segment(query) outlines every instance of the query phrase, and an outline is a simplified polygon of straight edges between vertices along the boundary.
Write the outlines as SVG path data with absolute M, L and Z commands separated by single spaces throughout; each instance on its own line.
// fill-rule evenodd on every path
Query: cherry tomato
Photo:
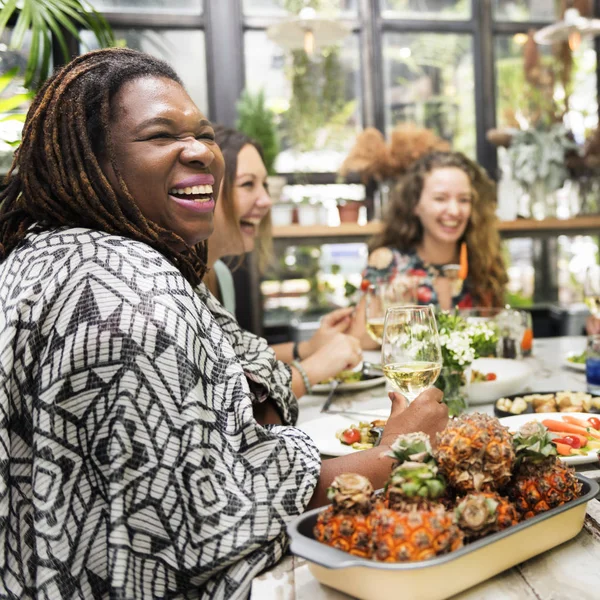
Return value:
M 600 430 L 600 419 L 595 417 L 590 417 L 587 419 L 595 430 Z
M 348 428 L 342 433 L 341 440 L 344 444 L 351 445 L 356 442 L 360 442 L 361 438 L 361 435 L 359 430 L 355 428 Z
M 368 289 L 371 284 L 371 282 L 367 279 L 363 279 L 360 286 L 361 291 L 365 291 Z
M 423 303 L 427 303 L 431 300 L 432 296 L 432 292 L 428 287 L 424 286 L 420 286 L 417 291 L 417 297 L 418 301 Z
M 579 438 L 568 435 L 565 435 L 563 439 L 564 439 L 567 444 L 576 449 L 581 448 L 581 441 Z
M 494 373 L 488 373 L 486 376 L 486 380 L 489 381 L 493 381 L 497 379 L 497 375 Z

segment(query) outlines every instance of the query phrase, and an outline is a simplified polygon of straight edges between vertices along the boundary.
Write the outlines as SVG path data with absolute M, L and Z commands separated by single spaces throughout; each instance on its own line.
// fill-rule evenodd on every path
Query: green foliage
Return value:
M 565 162 L 566 154 L 571 151 L 578 152 L 578 147 L 569 136 L 563 124 L 556 124 L 546 130 L 531 129 L 516 132 L 513 136 L 508 152 L 509 158 L 514 179 L 525 189 L 529 189 L 536 183 L 543 184 L 545 192 L 549 193 L 560 189 L 569 176 Z
M 253 95 L 246 89 L 237 104 L 238 119 L 236 125 L 238 129 L 261 144 L 264 154 L 266 170 L 271 175 L 275 174 L 275 161 L 280 150 L 275 114 L 266 106 L 264 91 L 260 90 L 259 94 Z
M 25 120 L 27 107 L 35 94 L 32 92 L 21 93 L 15 94 L 7 98 L 0 98 L 0 122 L 15 121 L 23 123 Z M 0 97 L 5 92 L 14 81 L 19 71 L 18 67 L 15 67 L 0 76 Z M 20 137 L 18 136 L 12 139 L 2 139 L 2 142 L 12 147 L 16 147 L 20 142 Z
M 34 89 L 48 77 L 53 37 L 57 40 L 65 61 L 69 61 L 71 57 L 65 34 L 70 33 L 81 43 L 80 30 L 91 30 L 102 47 L 114 45 L 115 41 L 111 27 L 103 16 L 97 12 L 87 0 L 0 0 L 0 36 L 15 12 L 18 11 L 18 17 L 12 33 L 9 45 L 9 50 L 17 50 L 23 47 L 26 33 L 31 30 L 31 47 L 25 73 L 25 87 Z

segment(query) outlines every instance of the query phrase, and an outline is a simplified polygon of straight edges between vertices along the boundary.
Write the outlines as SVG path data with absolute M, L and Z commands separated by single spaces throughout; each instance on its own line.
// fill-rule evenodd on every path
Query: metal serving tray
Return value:
M 318 515 L 324 508 L 312 510 L 295 519 L 288 527 L 292 552 L 308 561 L 311 572 L 319 582 L 362 600 L 380 600 L 387 597 L 396 598 L 400 594 L 403 600 L 442 600 L 450 597 L 536 555 L 546 551 L 576 536 L 583 527 L 587 502 L 595 497 L 600 491 L 599 484 L 578 474 L 578 478 L 582 483 L 582 495 L 577 499 L 529 519 L 505 530 L 485 537 L 449 554 L 425 561 L 405 563 L 384 563 L 354 556 L 316 541 L 313 536 L 313 529 Z

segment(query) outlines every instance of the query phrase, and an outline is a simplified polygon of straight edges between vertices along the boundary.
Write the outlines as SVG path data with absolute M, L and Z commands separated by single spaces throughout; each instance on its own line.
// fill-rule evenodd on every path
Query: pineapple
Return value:
M 428 437 L 423 434 L 411 434 L 400 438 L 394 443 L 390 455 L 404 461 L 394 469 L 386 486 L 384 502 L 377 505 L 373 512 L 373 558 L 380 561 L 389 562 L 420 561 L 450 552 L 462 546 L 463 535 L 454 523 L 453 516 L 437 501 L 445 492 L 445 481 L 439 477 L 432 455 Z
M 446 429 L 437 434 L 438 445 L 435 457 L 441 472 L 448 480 L 450 485 L 461 494 L 483 491 L 492 492 L 499 490 L 510 481 L 511 473 L 515 460 L 515 454 L 512 443 L 512 437 L 506 427 L 502 426 L 496 418 L 481 413 L 463 414 L 450 422 Z
M 357 474 L 347 473 L 336 477 L 328 490 L 328 497 L 332 504 L 319 515 L 314 530 L 314 535 L 317 540 L 323 543 L 361 557 L 370 558 L 372 553 L 371 535 L 372 531 L 371 517 L 373 490 L 371 483 L 366 477 Z
M 464 533 L 467 541 L 472 541 L 494 532 L 502 530 L 519 522 L 519 516 L 514 504 L 507 499 L 494 492 L 485 493 L 481 492 L 467 495 L 456 504 L 455 515 L 458 526 Z
M 578 497 L 581 491 L 581 484 L 577 478 L 574 470 L 563 463 L 558 458 L 555 446 L 551 442 L 551 437 L 546 427 L 538 422 L 530 422 L 522 426 L 514 436 L 514 442 L 517 458 L 517 466 L 513 478 L 507 490 L 509 496 L 514 502 L 522 517 L 526 519 L 563 504 Z

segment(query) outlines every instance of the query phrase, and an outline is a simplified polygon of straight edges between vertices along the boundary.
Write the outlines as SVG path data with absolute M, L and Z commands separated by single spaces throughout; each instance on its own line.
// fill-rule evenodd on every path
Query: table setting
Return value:
M 543 547 L 538 547 L 500 563 L 500 568 L 471 581 L 465 580 L 464 587 L 450 594 L 448 590 L 433 590 L 424 583 L 415 583 L 415 588 L 406 587 L 408 579 L 397 579 L 389 585 L 403 585 L 407 590 L 406 598 L 502 599 L 507 598 L 595 598 L 594 593 L 600 586 L 600 503 L 596 496 L 599 490 L 586 487 L 600 480 L 600 465 L 597 451 L 581 452 L 572 449 L 573 456 L 561 456 L 560 461 L 572 465 L 578 475 L 583 477 L 588 497 L 581 495 L 579 506 L 570 507 L 569 513 L 579 512 L 572 525 L 557 527 L 563 533 Z M 585 412 L 535 413 L 530 401 L 526 402 L 528 412 L 524 414 L 499 413 L 496 404 L 501 397 L 522 398 L 535 397 L 537 392 L 587 392 L 586 370 L 574 366 L 569 358 L 582 355 L 586 351 L 594 353 L 596 347 L 584 336 L 534 339 L 531 353 L 517 352 L 517 358 L 473 356 L 464 373 L 469 382 L 463 389 L 465 405 L 461 412 L 468 414 L 478 412 L 488 415 L 509 414 L 499 421 L 513 433 L 525 422 L 534 420 L 552 422 L 560 431 L 565 418 L 584 419 L 589 415 Z M 385 380 L 362 388 L 337 388 L 333 394 L 313 392 L 299 399 L 300 411 L 298 427 L 310 435 L 324 458 L 360 451 L 364 447 L 341 442 L 338 435 L 350 427 L 366 427 L 388 417 L 390 403 L 386 392 L 393 387 Z M 277 565 L 253 580 L 252 598 L 302 600 L 369 598 L 370 592 L 358 586 L 345 587 L 352 572 L 363 567 L 337 557 L 334 565 L 319 557 L 319 541 L 301 537 L 301 541 L 318 545 L 311 548 L 300 545 L 292 533 L 292 552 Z M 484 545 L 475 553 L 470 550 L 463 556 L 459 551 L 416 564 L 451 572 L 459 565 L 473 563 L 469 556 L 477 556 L 477 552 L 492 552 L 501 539 L 488 546 Z M 516 539 L 517 528 L 525 524 L 545 539 L 543 519 L 562 519 L 549 513 L 535 516 L 541 523 L 524 521 L 515 526 L 506 540 Z M 364 351 L 364 360 L 374 371 L 394 361 L 380 351 Z M 441 355 L 436 359 L 432 349 L 423 361 L 428 369 L 437 360 L 438 374 L 444 367 Z M 394 577 L 414 575 L 410 562 L 397 565 Z M 364 573 L 377 572 L 378 562 L 371 561 Z M 422 371 L 420 361 L 409 361 L 411 367 Z M 474 369 L 480 374 L 479 379 L 471 381 Z M 308 524 L 294 525 L 305 533 Z M 433 569 L 428 579 L 439 579 Z M 321 412 L 326 397 L 329 401 L 325 412 Z M 578 425 L 565 424 L 577 430 Z M 397 361 L 406 363 L 406 356 Z

